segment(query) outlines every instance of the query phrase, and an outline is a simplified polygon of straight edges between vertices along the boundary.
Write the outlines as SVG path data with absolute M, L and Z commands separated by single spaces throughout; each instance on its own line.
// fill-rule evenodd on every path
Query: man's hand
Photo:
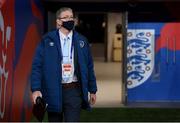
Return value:
M 40 91 L 36 91 L 32 93 L 33 103 L 36 104 L 36 101 L 37 97 L 40 97 L 38 96 L 42 97 L 42 95 Z
M 94 105 L 96 102 L 96 94 L 92 94 L 91 92 L 90 96 L 90 100 L 89 101 L 91 105 Z

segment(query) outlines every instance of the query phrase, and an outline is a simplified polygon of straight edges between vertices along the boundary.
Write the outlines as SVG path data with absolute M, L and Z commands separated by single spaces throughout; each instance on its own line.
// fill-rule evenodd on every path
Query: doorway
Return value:
M 78 12 L 76 16 L 77 16 L 77 24 L 75 29 L 80 33 L 85 36 L 90 44 L 92 55 L 94 59 L 98 59 L 98 58 L 104 61 L 106 58 L 106 29 L 106 14 L 104 13 L 84 13 Z
M 95 70 L 98 87 L 97 100 L 95 107 L 121 107 L 123 103 L 123 90 L 122 69 L 123 71 L 122 62 L 122 52 L 123 48 L 122 46 L 123 42 L 122 33 L 122 13 L 118 12 L 112 13 L 114 12 L 80 12 L 76 14 L 77 18 L 77 21 L 76 30 L 85 36 L 86 36 L 89 41 L 92 54 L 94 61 L 94 68 Z M 120 25 L 117 30 L 117 25 L 119 26 Z M 120 27 L 120 32 L 119 30 Z

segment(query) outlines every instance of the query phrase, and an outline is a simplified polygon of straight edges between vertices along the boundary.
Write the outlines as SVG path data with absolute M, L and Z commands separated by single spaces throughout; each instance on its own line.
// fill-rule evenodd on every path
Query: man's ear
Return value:
M 56 19 L 56 24 L 57 28 L 60 28 L 62 24 L 62 22 L 58 19 Z

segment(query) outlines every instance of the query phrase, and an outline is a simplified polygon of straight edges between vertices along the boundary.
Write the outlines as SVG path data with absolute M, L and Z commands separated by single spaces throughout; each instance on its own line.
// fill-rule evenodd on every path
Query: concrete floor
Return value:
M 94 58 L 94 65 L 97 82 L 98 89 L 97 96 L 97 101 L 95 105 L 92 107 L 125 107 L 123 106 L 140 108 L 144 107 L 149 108 L 171 108 L 179 108 L 180 106 L 180 102 L 139 102 L 127 103 L 126 106 L 122 104 L 122 95 L 123 97 L 122 90 L 122 68 L 122 63 L 118 62 L 103 62 L 105 61 L 101 58 Z
M 122 105 L 122 79 L 121 75 L 122 73 L 122 63 L 118 62 L 108 62 L 110 63 L 103 62 L 103 60 L 96 59 L 94 62 L 95 71 L 97 82 L 98 89 L 97 96 L 97 101 L 94 107 L 121 107 Z

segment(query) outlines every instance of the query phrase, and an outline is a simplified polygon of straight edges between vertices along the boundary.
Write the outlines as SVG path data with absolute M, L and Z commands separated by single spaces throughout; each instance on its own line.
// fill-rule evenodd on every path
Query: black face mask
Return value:
M 68 21 L 63 21 L 62 26 L 68 30 L 71 31 L 74 27 L 74 21 L 72 20 Z

